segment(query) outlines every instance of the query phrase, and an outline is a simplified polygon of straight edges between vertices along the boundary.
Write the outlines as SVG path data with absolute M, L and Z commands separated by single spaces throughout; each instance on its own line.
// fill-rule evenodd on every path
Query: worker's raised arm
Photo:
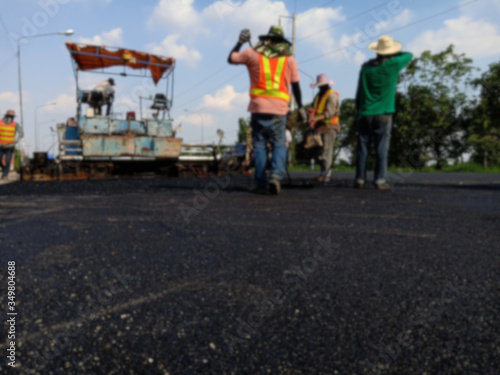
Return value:
M 231 51 L 228 57 L 228 63 L 231 64 L 235 65 L 237 63 L 232 62 L 231 57 L 234 52 L 239 52 L 242 46 L 242 43 L 239 41 L 238 41 L 234 48 Z
M 303 107 L 302 102 L 302 98 L 300 86 L 299 82 L 296 82 L 292 83 L 292 89 L 295 100 L 299 108 Z
M 394 60 L 398 65 L 399 70 L 401 70 L 405 68 L 411 61 L 413 57 L 413 54 L 409 52 L 400 52 L 396 54 L 392 60 Z
M 232 59 L 232 54 L 236 52 L 236 53 L 239 52 L 243 44 L 250 41 L 251 37 L 250 30 L 246 29 L 245 29 L 240 32 L 239 40 L 235 46 L 231 51 L 228 57 L 228 63 L 233 65 L 238 63 L 233 62 Z

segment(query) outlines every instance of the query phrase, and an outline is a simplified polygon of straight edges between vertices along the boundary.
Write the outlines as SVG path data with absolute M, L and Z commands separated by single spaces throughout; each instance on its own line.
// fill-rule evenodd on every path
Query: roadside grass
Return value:
M 442 173 L 500 173 L 500 166 L 483 167 L 485 166 L 472 163 L 465 163 L 452 166 L 447 166 L 440 170 L 433 167 L 424 167 L 420 169 L 389 167 L 389 172 L 409 172 Z M 288 172 L 306 172 L 313 171 L 320 172 L 320 166 L 316 164 L 312 170 L 311 166 L 306 164 L 299 164 L 297 165 L 292 165 L 288 166 Z M 355 168 L 350 166 L 342 165 L 335 165 L 332 171 L 343 172 L 355 172 Z
M 496 173 L 500 173 L 500 166 L 483 167 L 485 166 L 472 163 L 466 163 L 450 166 L 446 166 L 441 169 L 437 169 L 434 167 L 424 167 L 420 169 L 398 168 L 390 167 L 388 171 L 395 172 L 415 172 L 438 173 Z

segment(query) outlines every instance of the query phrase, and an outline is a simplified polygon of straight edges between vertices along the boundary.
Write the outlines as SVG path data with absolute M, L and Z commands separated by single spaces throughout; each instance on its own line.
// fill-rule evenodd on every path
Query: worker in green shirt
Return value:
M 389 36 L 381 36 L 378 41 L 369 45 L 369 49 L 377 53 L 377 57 L 367 62 L 362 66 L 359 78 L 356 97 L 356 106 L 358 113 L 358 130 L 357 159 L 355 183 L 355 188 L 364 188 L 366 180 L 366 162 L 368 157 L 371 140 L 374 140 L 376 152 L 376 162 L 374 174 L 376 189 L 385 190 L 391 189 L 385 178 L 387 167 L 387 160 L 392 124 L 392 116 L 395 111 L 395 95 L 400 71 L 406 67 L 412 59 L 413 55 L 407 52 L 401 52 L 402 45 Z

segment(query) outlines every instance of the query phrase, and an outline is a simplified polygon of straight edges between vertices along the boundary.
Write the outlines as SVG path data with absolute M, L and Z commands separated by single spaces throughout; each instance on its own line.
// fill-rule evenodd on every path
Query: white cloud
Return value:
M 334 29 L 329 29 L 334 21 L 344 21 L 345 17 L 342 13 L 342 7 L 334 9 L 332 8 L 314 8 L 298 15 L 297 22 L 297 31 L 299 42 L 302 38 L 305 43 L 313 44 L 321 51 L 331 51 L 338 47 L 338 45 L 334 37 Z M 338 54 L 333 54 L 328 57 L 338 60 Z
M 238 2 L 230 0 L 220 0 L 215 2 L 203 10 L 202 14 L 206 19 L 217 22 L 223 25 L 228 23 L 239 31 L 240 30 L 246 28 L 251 30 L 255 38 L 259 35 L 267 33 L 270 26 L 276 24 L 279 16 L 288 16 L 288 11 L 285 2 L 281 1 L 261 0 L 247 0 L 242 2 Z
M 185 38 L 193 38 L 202 33 L 206 35 L 221 32 L 237 39 L 237 32 L 244 28 L 250 29 L 255 37 L 267 33 L 269 26 L 278 23 L 278 16 L 288 16 L 288 12 L 284 1 L 264 0 L 247 0 L 239 2 L 231 0 L 220 0 L 214 2 L 199 12 L 194 8 L 194 0 L 159 0 L 159 1 L 148 21 L 148 27 L 164 27 L 176 34 L 181 34 Z
M 117 96 L 113 103 L 113 112 L 114 112 L 123 118 L 127 112 L 135 112 L 138 117 L 141 111 L 139 104 L 135 101 L 129 96 L 117 95 Z M 150 106 L 143 106 L 144 111 L 143 116 L 147 117 L 151 117 L 151 113 L 149 107 Z
M 409 9 L 404 9 L 404 10 L 393 18 L 392 17 L 386 21 L 379 22 L 379 23 L 375 25 L 375 30 L 379 32 L 384 30 L 390 27 L 391 28 L 399 27 L 407 25 L 413 19 L 414 13 Z
M 168 36 L 159 44 L 152 43 L 147 46 L 148 50 L 149 50 L 154 54 L 169 56 L 173 56 L 178 60 L 184 60 L 189 66 L 194 67 L 201 58 L 200 52 L 194 49 L 191 49 L 184 45 L 177 44 L 178 39 L 180 38 L 180 34 L 173 34 Z
M 95 74 L 89 73 L 91 74 L 79 74 L 78 79 L 78 84 L 80 89 L 87 90 L 91 89 L 96 86 L 101 82 L 106 79 L 108 79 L 109 78 L 99 74 Z M 68 80 L 68 82 L 71 82 L 71 92 L 74 92 L 76 89 L 76 83 L 73 77 Z
M 470 0 L 461 0 L 460 5 L 464 7 L 464 13 L 474 18 L 479 17 L 488 17 L 493 20 L 497 20 L 500 15 L 500 2 L 497 0 L 484 0 L 478 1 L 471 3 Z
M 361 33 L 357 33 L 349 36 L 344 34 L 340 39 L 340 45 L 342 49 L 342 54 L 338 54 L 349 62 L 353 62 L 357 65 L 362 65 L 367 58 L 365 54 L 359 49 L 359 45 L 363 37 Z
M 54 99 L 47 102 L 48 104 L 53 102 L 57 104 L 53 105 L 47 105 L 41 108 L 40 107 L 40 112 L 57 113 L 70 113 L 76 111 L 76 99 L 74 94 L 68 95 L 70 94 L 61 94 Z
M 408 50 L 416 54 L 429 50 L 435 53 L 443 50 L 451 44 L 454 44 L 457 52 L 464 52 L 470 57 L 476 58 L 481 57 L 492 56 L 500 53 L 500 36 L 495 25 L 481 20 L 473 20 L 466 15 L 461 17 L 444 21 L 445 27 L 438 30 L 429 30 L 422 33 L 412 42 L 408 46 Z
M 123 32 L 121 27 L 110 30 L 109 32 L 104 32 L 91 38 L 86 38 L 84 37 L 79 39 L 80 44 L 81 43 L 97 45 L 117 46 L 121 45 L 123 41 L 122 36 Z
M 189 31 L 192 33 L 198 33 L 202 28 L 202 21 L 198 12 L 193 7 L 194 0 L 160 0 L 148 22 L 148 26 L 152 27 L 157 26 L 165 26 L 176 31 Z
M 249 99 L 248 93 L 240 93 L 236 92 L 233 86 L 228 85 L 221 89 L 216 92 L 215 96 L 207 95 L 204 96 L 202 107 L 209 109 L 215 109 L 225 111 L 230 111 L 236 108 L 236 107 L 240 108 L 248 103 Z
M 6 110 L 11 109 L 15 111 L 18 119 L 20 122 L 19 103 L 20 105 L 19 96 L 19 92 L 5 91 L 0 93 L 0 118 L 2 118 Z M 23 110 L 25 117 L 27 112 L 27 108 L 32 101 L 32 93 L 28 91 L 23 91 L 23 103 L 24 107 Z
M 180 136 L 184 138 L 186 142 L 201 142 L 201 132 L 203 131 L 204 143 L 218 142 L 219 137 L 216 133 L 216 129 L 220 129 L 225 132 L 224 143 L 231 143 L 235 141 L 238 130 L 238 118 L 243 117 L 248 117 L 247 108 L 249 100 L 249 96 L 247 92 L 238 92 L 232 85 L 228 85 L 221 88 L 213 95 L 205 95 L 201 104 L 190 114 L 180 113 L 175 119 L 175 124 L 182 123 L 183 132 Z
M 361 66 L 367 59 L 367 57 L 363 52 L 359 51 L 352 56 L 352 62 L 357 65 Z
M 176 123 L 182 123 L 183 127 L 187 124 L 188 125 L 192 125 L 200 127 L 212 127 L 214 124 L 214 116 L 211 114 L 199 112 L 200 113 L 195 113 L 188 115 L 181 115 L 176 119 Z
M 364 30 L 362 30 L 358 27 L 354 28 L 356 32 L 350 35 L 345 34 L 341 36 L 339 43 L 342 53 L 332 54 L 333 59 L 339 60 L 343 58 L 357 65 L 361 65 L 368 58 L 364 52 L 370 43 L 372 42 L 382 35 L 384 31 L 389 28 L 400 27 L 408 24 L 414 18 L 414 14 L 410 9 L 405 9 L 393 16 L 388 10 L 384 9 L 377 13 L 372 12 L 371 15 L 378 23 L 371 21 L 365 24 Z
M 17 92 L 6 91 L 4 92 L 0 92 L 0 120 L 4 115 L 6 111 L 11 109 L 15 111 L 17 116 L 16 121 L 20 121 L 19 109 L 19 96 Z M 24 95 L 23 98 L 24 100 Z
M 215 35 L 223 35 L 220 40 L 221 44 L 229 46 L 234 44 L 240 30 L 247 28 L 251 30 L 254 45 L 259 36 L 267 33 L 270 26 L 278 23 L 279 17 L 289 15 L 285 1 L 267 0 L 218 0 L 207 6 L 200 13 L 195 9 L 193 0 L 159 0 L 155 9 L 148 22 L 149 26 L 164 26 L 173 32 L 169 38 L 168 43 L 176 42 L 180 34 L 184 40 L 193 41 L 195 37 L 201 33 Z M 326 7 L 324 8 L 314 8 L 297 15 L 297 34 L 298 40 L 308 37 L 305 41 L 322 52 L 340 47 L 335 37 L 334 29 L 330 29 L 333 23 L 343 21 L 347 18 L 342 14 L 342 7 L 332 8 Z M 163 48 L 163 54 L 167 50 L 169 55 L 174 55 L 172 51 L 178 52 L 192 58 L 197 56 L 189 55 L 190 50 L 184 46 L 178 46 L 181 48 Z M 282 17 L 286 36 L 291 40 L 291 20 Z M 328 56 L 337 61 L 341 59 L 338 53 Z M 161 50 L 159 45 L 150 45 L 147 47 L 155 47 L 157 51 Z M 163 41 L 160 45 L 165 45 L 167 41 Z
M 2 105 L 7 104 L 11 104 L 9 105 L 16 104 L 17 104 L 19 100 L 19 96 L 18 93 L 8 91 L 6 92 L 1 92 L 0 95 L 0 102 Z
M 394 24 L 398 25 L 407 25 L 414 17 L 414 12 L 409 9 L 405 9 L 398 15 L 394 18 Z

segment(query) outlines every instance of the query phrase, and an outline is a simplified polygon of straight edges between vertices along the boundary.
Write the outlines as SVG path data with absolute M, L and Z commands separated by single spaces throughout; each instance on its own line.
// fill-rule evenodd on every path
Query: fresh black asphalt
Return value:
M 103 181 L 19 182 L 0 186 L 0 351 L 0 373 L 4 374 L 343 374 L 500 374 L 500 175 L 491 174 L 411 174 L 392 176 L 393 190 L 352 189 L 352 173 L 337 173 L 329 186 L 312 186 L 309 173 L 294 173 L 279 196 L 249 195 L 250 177 L 239 176 L 199 179 L 132 179 Z M 8 367 L 7 261 L 16 261 L 16 369 Z

